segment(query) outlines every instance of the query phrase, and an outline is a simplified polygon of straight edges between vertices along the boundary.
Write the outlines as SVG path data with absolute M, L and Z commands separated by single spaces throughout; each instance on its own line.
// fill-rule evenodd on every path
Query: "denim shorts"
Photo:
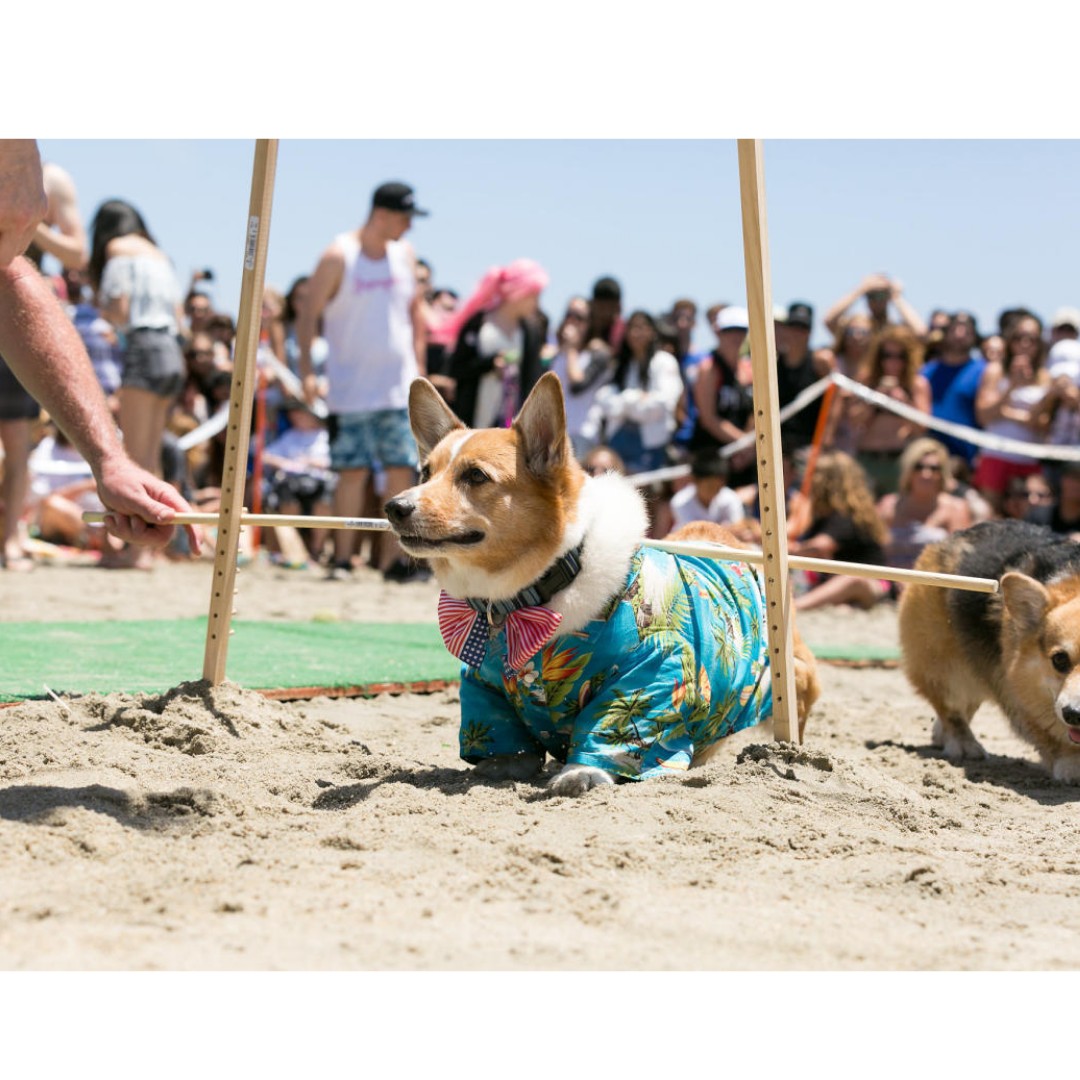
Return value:
M 339 472 L 344 470 L 401 467 L 415 468 L 418 463 L 418 456 L 414 437 L 410 427 L 407 409 L 390 409 L 378 411 L 330 415 L 328 422 L 332 470 Z
M 139 328 L 127 334 L 121 386 L 147 390 L 167 399 L 179 396 L 185 380 L 185 361 L 176 337 L 169 331 Z

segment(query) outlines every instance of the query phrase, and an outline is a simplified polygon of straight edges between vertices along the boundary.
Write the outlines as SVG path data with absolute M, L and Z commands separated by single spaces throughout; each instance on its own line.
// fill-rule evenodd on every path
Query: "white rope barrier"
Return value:
M 177 445 L 180 450 L 185 452 L 207 441 L 224 429 L 228 422 L 229 408 L 227 401 L 207 420 L 193 430 L 178 438 Z
M 1027 442 L 993 434 L 938 418 L 897 401 L 839 373 L 834 373 L 827 378 L 842 388 L 869 402 L 929 429 L 941 432 L 971 443 L 985 449 L 1001 451 L 1038 459 L 1068 461 L 1080 461 L 1080 447 L 1075 447 Z
M 926 428 L 970 443 L 984 449 L 1015 454 L 1035 459 L 1061 461 L 1080 461 L 1080 447 L 1025 442 L 938 418 L 900 402 L 840 373 L 833 373 L 824 377 L 803 391 L 779 412 L 777 420 L 781 423 L 805 408 L 823 394 L 830 384 L 834 384 L 860 398 Z M 684 464 L 632 475 L 628 478 L 638 487 L 690 475 L 690 466 Z M 753 445 L 755 435 L 751 432 L 719 448 L 718 455 L 727 457 Z

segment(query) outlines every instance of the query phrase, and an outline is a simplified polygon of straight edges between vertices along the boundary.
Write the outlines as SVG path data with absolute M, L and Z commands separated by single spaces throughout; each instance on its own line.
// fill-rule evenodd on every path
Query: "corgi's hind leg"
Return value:
M 970 721 L 987 694 L 987 688 L 977 673 L 959 652 L 958 644 L 950 630 L 952 623 L 946 600 L 946 589 L 913 583 L 901 595 L 898 625 L 902 654 L 902 666 L 913 689 L 927 700 L 936 712 L 930 741 L 952 762 L 985 758 L 985 751 L 971 732 Z M 918 569 L 951 572 L 954 568 L 938 546 L 926 549 L 916 564 Z
M 913 679 L 916 688 L 934 709 L 935 717 L 931 734 L 931 745 L 942 750 L 946 758 L 955 763 L 965 760 L 978 760 L 986 757 L 986 752 L 972 732 L 970 724 L 973 717 L 986 696 L 984 688 L 961 668 L 950 675 L 939 667 L 932 676 L 924 669 L 920 678 Z
M 966 716 L 956 712 L 938 713 L 933 724 L 931 739 L 932 745 L 943 750 L 945 757 L 956 764 L 964 760 L 980 760 L 986 757 L 985 749 L 971 731 L 970 720 L 974 710 Z
M 965 760 L 978 760 L 986 757 L 986 752 L 972 732 L 970 724 L 977 710 L 988 695 L 986 687 L 961 664 L 956 664 L 951 672 L 942 668 L 939 662 L 933 673 L 924 668 L 912 681 L 916 688 L 934 709 L 935 717 L 931 734 L 932 745 L 943 750 L 945 757 L 955 763 Z

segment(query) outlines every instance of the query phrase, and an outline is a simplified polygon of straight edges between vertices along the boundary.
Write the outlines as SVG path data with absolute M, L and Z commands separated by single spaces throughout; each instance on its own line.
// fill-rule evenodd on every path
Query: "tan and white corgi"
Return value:
M 540 772 L 548 754 L 565 764 L 548 785 L 556 794 L 579 794 L 597 785 L 662 775 L 704 762 L 723 737 L 771 716 L 771 691 L 760 578 L 748 564 L 678 556 L 641 546 L 648 522 L 642 498 L 629 480 L 614 474 L 588 477 L 574 458 L 567 436 L 562 388 L 550 372 L 539 380 L 509 429 L 469 430 L 457 419 L 431 384 L 420 378 L 411 386 L 409 410 L 421 460 L 420 483 L 387 502 L 385 511 L 405 552 L 429 562 L 443 590 L 439 605 L 440 627 L 448 647 L 463 659 L 460 754 L 488 778 L 526 779 Z M 796 634 L 796 676 L 800 733 L 819 689 L 814 658 Z M 726 529 L 698 524 L 688 534 L 733 544 Z

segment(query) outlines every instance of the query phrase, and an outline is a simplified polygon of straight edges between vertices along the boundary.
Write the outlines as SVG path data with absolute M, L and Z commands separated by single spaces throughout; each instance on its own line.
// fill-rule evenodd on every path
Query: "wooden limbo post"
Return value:
M 797 717 L 793 663 L 793 642 L 786 534 L 785 486 L 783 481 L 780 428 L 772 422 L 779 410 L 776 371 L 776 354 L 767 229 L 762 146 L 760 140 L 737 140 L 752 375 L 767 633 L 771 677 L 775 739 L 782 741 L 797 741 Z
M 646 542 L 657 548 L 716 558 L 751 562 L 763 567 L 767 635 L 772 683 L 775 739 L 795 742 L 797 735 L 789 565 L 987 592 L 997 591 L 995 580 L 787 557 L 786 514 L 779 425 L 774 422 L 779 410 L 776 380 L 776 355 L 767 232 L 762 149 L 760 140 L 737 140 L 752 370 L 762 547 L 761 553 L 706 544 Z M 382 519 L 294 517 L 247 514 L 242 504 L 256 379 L 256 362 L 278 140 L 257 140 L 245 244 L 244 265 L 231 390 L 221 503 L 218 515 L 176 515 L 176 521 L 218 525 L 203 676 L 215 686 L 224 679 L 234 597 L 240 529 L 245 525 L 281 525 L 385 530 L 390 524 Z M 86 514 L 85 520 L 98 520 L 105 515 Z
M 256 365 L 278 141 L 257 139 L 245 238 L 243 274 L 235 345 L 220 504 L 204 660 L 203 678 L 215 686 L 224 681 L 234 597 L 252 411 L 257 376 Z

